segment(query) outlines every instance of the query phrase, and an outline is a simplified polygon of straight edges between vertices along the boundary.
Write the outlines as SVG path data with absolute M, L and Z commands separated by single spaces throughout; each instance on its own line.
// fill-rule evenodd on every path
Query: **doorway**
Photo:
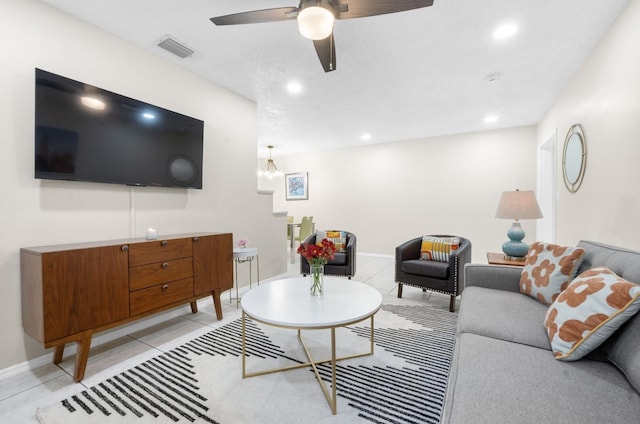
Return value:
M 543 217 L 537 221 L 536 230 L 536 240 L 555 243 L 556 235 L 556 213 L 557 195 L 557 170 L 556 161 L 557 129 L 552 135 L 539 145 L 538 150 L 537 195 Z

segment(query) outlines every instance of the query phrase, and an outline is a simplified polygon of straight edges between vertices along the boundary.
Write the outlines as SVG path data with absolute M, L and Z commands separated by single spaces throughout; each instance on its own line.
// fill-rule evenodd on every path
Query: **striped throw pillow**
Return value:
M 445 237 L 423 236 L 421 247 L 421 254 L 420 258 L 423 260 L 437 261 L 442 262 L 448 262 L 449 260 L 450 253 L 458 249 L 460 244 L 460 239 L 456 237 Z
M 320 245 L 322 240 L 326 238 L 328 240 L 334 243 L 337 253 L 346 253 L 347 236 L 345 231 L 316 231 L 316 244 Z

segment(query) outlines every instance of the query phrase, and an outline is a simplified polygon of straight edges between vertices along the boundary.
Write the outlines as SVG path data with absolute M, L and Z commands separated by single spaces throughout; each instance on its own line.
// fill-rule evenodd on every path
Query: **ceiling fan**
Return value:
M 336 58 L 333 32 L 334 20 L 339 19 L 349 19 L 386 14 L 427 7 L 433 5 L 433 0 L 301 0 L 298 7 L 285 7 L 250 11 L 216 17 L 209 19 L 216 25 L 230 25 L 260 23 L 297 19 L 301 35 L 312 40 L 325 73 L 336 69 Z

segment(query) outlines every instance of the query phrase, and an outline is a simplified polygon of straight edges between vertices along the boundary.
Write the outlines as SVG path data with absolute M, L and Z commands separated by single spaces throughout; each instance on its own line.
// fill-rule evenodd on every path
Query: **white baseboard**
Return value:
M 100 333 L 93 338 L 91 344 L 92 348 L 147 328 L 173 318 L 184 315 L 186 311 L 191 312 L 189 304 L 142 319 L 123 326 Z M 46 354 L 29 360 L 0 370 L 0 381 L 22 373 L 26 373 L 33 369 L 41 367 L 52 362 L 53 358 L 53 348 L 47 350 Z M 65 348 L 65 356 L 76 354 L 77 348 L 76 343 L 69 343 Z M 198 306 L 200 308 L 212 303 L 212 297 L 207 297 L 197 300 Z

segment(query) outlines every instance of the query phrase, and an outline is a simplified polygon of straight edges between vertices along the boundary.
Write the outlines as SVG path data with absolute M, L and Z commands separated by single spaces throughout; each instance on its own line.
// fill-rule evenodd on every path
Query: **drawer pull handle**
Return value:
M 194 242 L 198 242 L 199 241 L 199 237 L 194 237 L 193 240 Z
M 161 242 L 162 247 L 163 246 L 167 246 L 168 245 L 168 241 L 164 240 Z
M 162 286 L 162 290 L 165 291 L 167 291 L 169 287 L 166 283 L 165 285 Z
M 162 264 L 162 268 L 165 269 L 167 269 L 169 265 L 169 264 L 165 262 L 165 263 Z
M 123 245 L 121 248 L 121 249 L 123 252 L 127 252 L 129 250 L 129 246 L 127 245 Z

